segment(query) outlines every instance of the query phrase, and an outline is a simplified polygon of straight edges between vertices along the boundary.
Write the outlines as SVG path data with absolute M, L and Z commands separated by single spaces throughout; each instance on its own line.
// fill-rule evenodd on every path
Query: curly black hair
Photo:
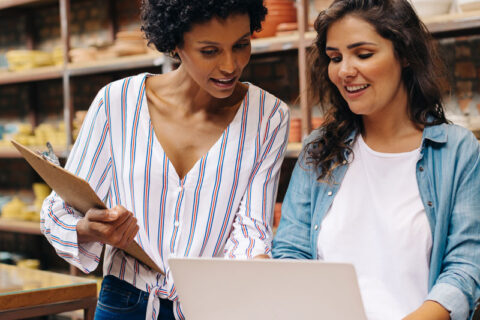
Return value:
M 261 30 L 261 23 L 264 19 L 267 12 L 262 0 L 143 0 L 141 16 L 142 18 L 142 27 L 149 44 L 153 44 L 160 52 L 168 53 L 183 45 L 183 39 L 184 33 L 189 32 L 194 24 L 205 22 L 214 17 L 225 19 L 232 14 L 240 13 L 249 15 L 251 32 Z

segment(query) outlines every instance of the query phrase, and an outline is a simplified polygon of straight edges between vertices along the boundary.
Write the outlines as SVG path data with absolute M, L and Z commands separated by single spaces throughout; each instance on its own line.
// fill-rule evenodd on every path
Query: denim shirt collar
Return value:
M 422 144 L 423 146 L 424 141 L 427 140 L 438 143 L 446 143 L 447 141 L 447 135 L 446 124 L 442 124 L 440 125 L 428 126 L 424 128 L 423 133 Z
M 423 129 L 422 147 L 426 140 L 428 140 L 436 143 L 440 143 L 442 144 L 447 142 L 447 138 L 448 134 L 447 133 L 446 124 L 439 125 L 427 126 Z M 353 143 L 358 132 L 358 130 L 353 130 L 345 140 L 345 143 L 351 146 Z

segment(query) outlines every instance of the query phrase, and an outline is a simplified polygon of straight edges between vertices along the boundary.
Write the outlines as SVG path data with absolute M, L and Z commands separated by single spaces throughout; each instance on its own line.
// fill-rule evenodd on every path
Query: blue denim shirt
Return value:
M 424 128 L 420 154 L 416 167 L 416 176 L 421 197 L 431 229 L 433 242 L 430 263 L 428 284 L 429 292 L 427 299 L 436 301 L 448 309 L 452 320 L 465 320 L 471 315 L 476 302 L 480 296 L 480 145 L 471 132 L 457 125 L 443 124 Z M 273 245 L 273 258 L 317 259 L 317 242 L 322 220 L 332 203 L 348 167 L 347 162 L 333 170 L 334 183 L 317 182 L 318 171 L 307 164 L 302 153 L 296 165 L 282 206 L 282 216 Z M 321 133 L 315 130 L 306 141 L 314 141 Z M 352 133 L 347 142 L 352 144 L 357 133 Z

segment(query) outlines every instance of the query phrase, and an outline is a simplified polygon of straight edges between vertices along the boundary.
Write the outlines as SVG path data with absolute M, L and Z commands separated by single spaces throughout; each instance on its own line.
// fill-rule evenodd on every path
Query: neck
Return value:
M 395 112 L 390 112 L 385 114 L 370 116 L 363 116 L 363 130 L 362 135 L 366 143 L 374 150 L 386 152 L 403 152 L 412 150 L 420 146 L 423 128 L 413 122 L 408 115 L 407 105 L 405 103 L 404 107 L 394 108 Z

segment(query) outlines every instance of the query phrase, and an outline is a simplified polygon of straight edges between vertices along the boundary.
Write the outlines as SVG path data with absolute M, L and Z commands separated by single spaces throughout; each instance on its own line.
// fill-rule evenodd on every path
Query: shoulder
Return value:
M 144 90 L 145 85 L 145 81 L 148 76 L 147 72 L 119 79 L 109 83 L 103 87 L 100 91 L 111 96 L 112 97 L 124 94 L 128 91 L 128 92 L 135 91 L 140 91 Z
M 269 92 L 251 83 L 247 83 L 249 87 L 248 92 L 249 104 L 255 104 L 259 106 L 264 109 L 266 114 L 270 114 L 271 115 L 276 114 L 281 115 L 285 115 L 289 116 L 290 113 L 288 105 L 283 101 Z
M 433 143 L 427 144 L 427 148 L 431 150 L 433 157 L 438 160 L 440 160 L 435 162 L 439 164 L 449 163 L 455 166 L 464 166 L 469 167 L 479 162 L 480 160 L 480 144 L 479 142 L 471 131 L 463 127 L 452 124 L 443 124 L 425 128 L 425 135 L 431 137 L 430 139 Z
M 480 146 L 479 142 L 474 135 L 473 132 L 461 126 L 453 124 L 442 124 L 425 128 L 427 132 L 426 136 L 434 137 L 431 140 L 445 143 L 445 147 L 449 149 L 469 149 L 474 152 L 478 152 Z

